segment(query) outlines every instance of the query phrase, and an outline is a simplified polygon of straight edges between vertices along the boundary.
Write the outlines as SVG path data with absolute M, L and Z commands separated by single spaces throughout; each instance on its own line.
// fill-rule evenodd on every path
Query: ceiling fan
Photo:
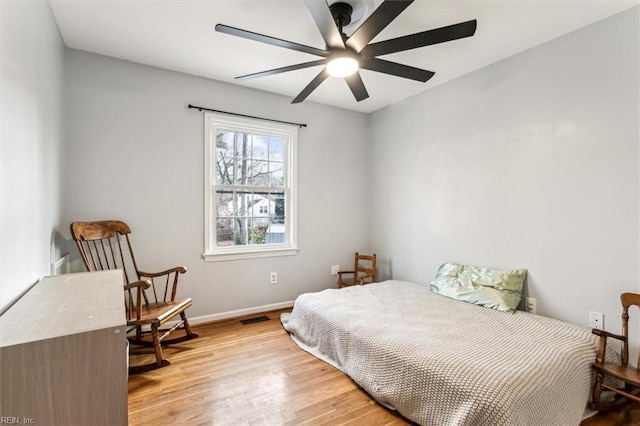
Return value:
M 349 36 L 343 33 L 343 28 L 351 22 L 353 7 L 347 2 L 336 2 L 329 6 L 325 0 L 304 0 L 307 7 L 326 44 L 324 50 L 221 24 L 215 26 L 216 31 L 321 57 L 321 59 L 236 77 L 241 80 L 267 76 L 321 65 L 325 65 L 318 75 L 293 99 L 292 103 L 302 102 L 325 80 L 330 76 L 344 78 L 358 103 L 369 97 L 358 69 L 364 69 L 422 82 L 429 80 L 436 73 L 425 70 L 378 58 L 380 56 L 468 37 L 473 36 L 477 25 L 477 20 L 472 20 L 370 44 L 373 39 L 415 0 L 384 0 L 363 23 Z

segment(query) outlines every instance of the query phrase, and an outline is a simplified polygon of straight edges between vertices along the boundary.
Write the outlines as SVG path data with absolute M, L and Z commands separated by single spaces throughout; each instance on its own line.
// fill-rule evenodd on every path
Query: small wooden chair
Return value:
M 137 266 L 129 237 L 131 230 L 126 223 L 119 221 L 99 221 L 95 222 L 75 222 L 71 224 L 71 233 L 77 245 L 87 271 L 123 269 L 125 282 L 124 289 L 128 331 L 136 334 L 127 338 L 131 344 L 153 347 L 155 351 L 156 362 L 129 368 L 130 373 L 139 373 L 170 365 L 169 360 L 163 358 L 161 345 L 176 343 L 195 338 L 199 335 L 191 331 L 185 311 L 193 304 L 191 298 L 176 298 L 179 275 L 185 273 L 186 269 L 180 266 L 160 272 L 153 273 L 140 271 Z M 184 336 L 164 340 L 179 327 L 185 332 Z M 166 323 L 175 319 L 179 317 L 178 322 L 167 330 L 159 330 Z M 150 335 L 152 340 L 144 338 Z
M 628 329 L 629 309 L 632 305 L 640 308 L 640 294 L 624 293 L 620 297 L 622 305 L 622 336 L 593 328 L 593 333 L 599 336 L 599 343 L 596 361 L 591 367 L 597 372 L 592 392 L 592 401 L 588 404 L 591 409 L 603 411 L 617 407 L 626 401 L 625 398 L 640 402 L 640 352 L 636 368 L 628 365 L 629 353 Z M 621 363 L 606 362 L 605 357 L 607 338 L 613 338 L 622 341 Z M 608 402 L 600 402 L 602 390 L 615 392 L 615 400 Z M 609 377 L 623 383 L 623 387 L 618 388 L 604 383 L 605 376 Z
M 338 289 L 347 286 L 368 284 L 376 281 L 376 254 L 368 255 L 363 255 L 356 252 L 354 258 L 354 266 L 353 270 L 338 272 Z M 344 276 L 352 275 L 346 278 Z M 363 266 L 363 262 L 367 264 Z

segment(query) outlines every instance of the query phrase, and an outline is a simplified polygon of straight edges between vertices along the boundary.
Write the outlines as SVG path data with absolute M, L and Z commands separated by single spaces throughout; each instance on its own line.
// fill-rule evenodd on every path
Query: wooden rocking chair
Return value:
M 640 402 L 640 352 L 636 368 L 628 365 L 629 353 L 628 329 L 629 309 L 632 305 L 640 308 L 640 294 L 624 293 L 620 297 L 622 305 L 622 336 L 593 328 L 593 333 L 599 336 L 599 344 L 596 361 L 591 367 L 597 372 L 592 392 L 592 400 L 589 405 L 591 409 L 603 411 L 617 407 L 626 402 L 625 398 Z M 622 341 L 621 363 L 605 362 L 605 357 L 607 338 L 613 338 Z M 608 402 L 601 402 L 601 394 L 602 390 L 615 392 L 615 400 Z M 618 388 L 604 383 L 605 376 L 609 377 L 623 383 L 623 386 Z
M 134 336 L 128 337 L 130 344 L 154 347 L 156 360 L 148 364 L 129 367 L 129 373 L 139 373 L 170 365 L 169 360 L 163 358 L 161 345 L 165 345 L 185 341 L 199 336 L 190 329 L 185 311 L 193 304 L 190 298 L 177 299 L 176 295 L 179 275 L 185 273 L 186 269 L 181 266 L 155 273 L 143 272 L 138 269 L 129 238 L 131 231 L 126 223 L 119 221 L 99 221 L 95 222 L 75 222 L 71 224 L 71 233 L 77 245 L 87 271 L 95 271 L 113 269 L 123 269 L 125 282 L 124 287 L 128 332 L 135 332 Z M 164 340 L 179 327 L 185 332 L 184 336 Z M 167 330 L 160 330 L 160 327 L 170 321 L 178 319 L 178 322 Z
M 342 271 L 338 272 L 338 288 L 355 285 L 362 285 L 377 281 L 376 280 L 376 254 L 368 255 L 363 255 L 356 252 L 354 258 L 354 266 L 353 270 L 347 271 Z

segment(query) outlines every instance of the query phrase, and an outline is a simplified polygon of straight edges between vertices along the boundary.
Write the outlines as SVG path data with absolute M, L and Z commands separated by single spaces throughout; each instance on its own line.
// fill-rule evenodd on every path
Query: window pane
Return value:
M 273 199 L 274 201 L 274 211 L 271 217 L 271 224 L 285 224 L 285 201 L 284 192 L 279 193 L 274 193 Z
M 251 159 L 268 160 L 268 150 L 269 138 L 265 136 L 254 135 L 253 138 L 252 148 L 252 152 Z
M 284 162 L 284 138 L 269 137 L 269 160 L 273 161 Z
M 244 185 L 248 184 L 248 168 L 250 164 L 249 160 L 250 152 L 250 142 L 249 135 L 245 133 L 235 133 L 235 184 Z
M 273 162 L 269 162 L 269 170 L 268 175 L 269 177 L 268 186 L 277 187 L 283 187 L 285 183 L 284 180 L 284 176 L 283 163 Z
M 269 217 L 269 199 L 263 195 L 259 194 L 254 194 L 254 201 L 255 205 L 254 207 L 253 214 L 254 218 L 258 217 L 267 218 Z
M 265 244 L 265 234 L 268 226 L 263 225 L 257 220 L 253 220 L 249 222 L 250 225 L 248 231 L 248 244 L 254 245 L 259 244 Z
M 234 149 L 234 133 L 229 131 L 219 131 L 216 136 L 216 152 L 218 158 L 223 157 L 233 157 Z
M 234 212 L 233 207 L 232 201 L 233 197 L 231 191 L 222 191 L 218 190 L 216 193 L 216 218 L 228 218 L 232 217 Z
M 247 245 L 247 239 L 248 217 L 236 217 L 233 221 L 233 245 Z
M 267 161 L 253 160 L 250 167 L 250 175 L 251 179 L 250 184 L 254 186 L 267 186 L 269 181 L 269 164 Z
M 234 210 L 235 216 L 244 217 L 248 216 L 249 212 L 249 208 L 252 194 L 245 191 L 236 191 L 235 194 L 235 201 Z
M 219 157 L 217 158 L 215 174 L 216 172 L 216 182 L 219 184 L 232 184 L 234 181 L 234 163 L 233 158 Z
M 232 163 L 228 167 L 232 170 L 230 174 L 230 184 L 242 184 L 242 161 L 236 156 L 232 161 Z
M 215 173 L 212 169 L 212 173 L 216 174 L 215 182 L 221 184 L 230 184 L 234 182 L 234 132 L 221 131 L 217 133 L 216 140 L 216 162 Z
M 217 219 L 216 232 L 216 240 L 218 246 L 233 246 L 233 240 L 232 219 Z
M 286 241 L 285 236 L 285 228 L 284 224 L 275 224 L 271 223 L 267 229 L 265 235 L 265 243 L 270 244 L 278 243 L 282 243 Z

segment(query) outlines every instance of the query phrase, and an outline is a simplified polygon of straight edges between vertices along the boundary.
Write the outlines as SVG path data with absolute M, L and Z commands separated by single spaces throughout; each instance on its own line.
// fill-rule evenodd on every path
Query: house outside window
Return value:
M 296 164 L 297 126 L 213 113 L 205 113 L 205 251 L 203 256 L 206 261 L 226 260 L 297 254 L 296 230 Z

